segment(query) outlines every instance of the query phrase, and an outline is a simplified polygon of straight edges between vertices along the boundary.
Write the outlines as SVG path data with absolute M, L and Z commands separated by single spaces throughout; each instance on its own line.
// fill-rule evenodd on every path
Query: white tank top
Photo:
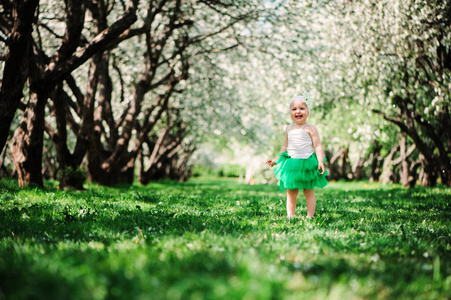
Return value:
M 288 140 L 287 153 L 291 158 L 302 159 L 306 159 L 310 157 L 314 152 L 313 143 L 311 138 L 309 134 L 302 129 L 309 124 L 306 124 L 300 128 L 288 130 L 287 132 L 288 136 Z

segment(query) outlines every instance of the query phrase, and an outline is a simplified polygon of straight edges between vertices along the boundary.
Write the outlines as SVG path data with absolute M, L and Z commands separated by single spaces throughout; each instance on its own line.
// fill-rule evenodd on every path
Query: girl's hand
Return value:
M 325 172 L 325 167 L 323 162 L 319 162 L 318 165 L 318 170 L 320 171 L 320 175 L 323 175 Z
M 277 158 L 273 158 L 275 159 L 271 159 L 267 161 L 266 162 L 265 164 L 271 167 L 273 167 L 275 164 L 276 166 Z

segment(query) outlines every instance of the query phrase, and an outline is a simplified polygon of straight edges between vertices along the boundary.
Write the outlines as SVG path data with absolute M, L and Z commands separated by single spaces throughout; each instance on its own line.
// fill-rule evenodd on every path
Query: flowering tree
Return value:
M 423 185 L 434 185 L 438 177 L 449 186 L 450 162 L 450 98 L 449 1 L 302 1 L 218 1 L 214 0 L 114 1 L 72 1 L 40 0 L 33 36 L 24 31 L 35 50 L 23 62 L 22 72 L 8 67 L 15 56 L 5 52 L 2 82 L 30 82 L 29 103 L 17 103 L 23 88 L 14 90 L 3 84 L 0 105 L 7 99 L 26 109 L 22 124 L 16 131 L 13 150 L 17 172 L 23 181 L 41 184 L 42 141 L 44 129 L 54 147 L 59 167 L 76 169 L 85 163 L 93 180 L 106 184 L 131 182 L 137 172 L 142 183 L 161 177 L 186 180 L 190 173 L 189 161 L 194 152 L 197 156 L 208 148 L 221 151 L 227 147 L 235 160 L 254 169 L 265 157 L 280 149 L 284 125 L 288 124 L 287 102 L 294 95 L 308 89 L 313 97 L 310 122 L 317 124 L 336 178 L 362 179 L 365 175 L 377 180 L 381 177 L 396 177 L 398 168 L 405 184 L 413 185 L 419 175 Z M 11 11 L 25 8 L 2 0 L 4 8 L 0 28 L 5 36 L 12 32 Z M 3 112 L 11 118 L 11 106 Z M 10 127 L 1 119 L 2 128 Z M 381 170 L 383 161 L 388 172 Z
M 131 26 L 136 20 L 135 10 L 136 3 L 129 1 L 125 9 L 124 15 L 93 39 L 83 43 L 82 34 L 86 9 L 85 3 L 77 1 L 66 1 L 64 13 L 65 13 L 66 28 L 59 37 L 60 43 L 55 45 L 54 40 L 50 41 L 50 49 L 43 49 L 41 40 L 31 42 L 32 46 L 25 55 L 29 63 L 27 70 L 22 70 L 28 78 L 29 88 L 29 99 L 20 125 L 15 132 L 12 145 L 12 156 L 19 180 L 19 185 L 24 186 L 31 183 L 43 186 L 41 169 L 42 165 L 43 137 L 45 121 L 45 108 L 49 97 L 55 87 L 75 69 L 95 55 L 111 46 L 122 32 Z M 17 19 L 29 17 L 26 15 L 17 15 Z M 18 12 L 13 11 L 12 17 Z M 6 81 L 10 78 L 5 77 Z
M 186 125 L 177 120 L 172 124 L 168 121 L 177 117 L 179 109 L 171 105 L 169 100 L 183 90 L 176 87 L 188 78 L 188 72 L 192 60 L 212 52 L 222 51 L 235 47 L 237 43 L 232 34 L 236 24 L 252 20 L 255 15 L 254 3 L 235 1 L 175 1 L 80 1 L 41 1 L 39 13 L 35 19 L 34 50 L 26 53 L 32 64 L 30 68 L 22 71 L 28 78 L 30 99 L 23 115 L 22 124 L 16 129 L 12 145 L 13 159 L 21 186 L 33 183 L 42 186 L 42 155 L 44 128 L 55 146 L 57 159 L 61 168 L 75 169 L 81 165 L 86 155 L 91 179 L 104 184 L 109 184 L 133 181 L 135 161 L 139 154 L 142 159 L 141 173 L 144 182 L 167 169 L 168 162 L 180 156 L 180 152 L 192 152 L 181 147 Z M 222 43 L 210 43 L 211 39 L 217 37 Z M 168 137 L 174 137 L 173 142 L 167 143 Z M 146 156 L 150 165 L 144 166 Z M 3 17 L 8 18 L 11 14 L 5 13 Z M 158 143 L 164 137 L 165 143 Z M 27 16 L 18 14 L 18 18 Z M 46 109 L 50 114 L 45 116 Z
M 236 59 L 243 56 L 238 53 L 232 66 L 240 65 L 249 80 L 245 81 L 252 93 L 243 97 L 264 107 L 273 124 L 285 123 L 285 103 L 290 97 L 306 88 L 311 90 L 314 98 L 314 112 L 310 118 L 311 122 L 321 122 L 324 143 L 330 152 L 331 168 L 338 157 L 342 160 L 340 168 L 335 173 L 344 178 L 362 178 L 362 169 L 366 163 L 371 169 L 369 176 L 377 180 L 381 176 L 395 176 L 386 172 L 382 174 L 382 155 L 386 157 L 385 169 L 399 168 L 403 184 L 412 186 L 418 178 L 423 186 L 434 186 L 439 176 L 443 184 L 450 185 L 450 130 L 451 124 L 449 111 L 450 97 L 450 1 L 356 1 L 348 2 L 326 1 L 279 1 L 270 8 L 277 13 L 268 15 L 268 21 L 256 25 L 258 34 L 252 36 L 251 47 L 246 49 L 247 60 Z M 233 87 L 239 91 L 241 87 L 238 79 Z
M 4 43 L 8 39 L 8 45 L 5 53 L 3 59 L 5 63 L 0 95 L 0 134 L 0 149 L 4 148 L 9 134 L 10 126 L 23 95 L 23 90 L 27 76 L 26 74 L 29 61 L 28 52 L 30 51 L 32 39 L 32 26 L 33 20 L 39 1 L 37 0 L 29 1 L 2 1 L 3 12 L 0 16 L 0 29 L 3 34 L 1 37 Z
M 451 5 L 450 1 L 361 1 L 334 7 L 343 21 L 335 20 L 336 35 L 347 44 L 340 46 L 342 54 L 346 57 L 344 66 L 351 71 L 343 74 L 350 88 L 353 99 L 367 105 L 372 111 L 398 127 L 403 134 L 409 137 L 416 147 L 422 169 L 421 183 L 426 186 L 434 186 L 439 175 L 443 184 L 451 185 L 451 169 L 450 156 L 451 134 L 449 130 L 451 123 L 449 108 L 450 103 L 451 61 L 450 43 L 451 27 L 450 11 Z

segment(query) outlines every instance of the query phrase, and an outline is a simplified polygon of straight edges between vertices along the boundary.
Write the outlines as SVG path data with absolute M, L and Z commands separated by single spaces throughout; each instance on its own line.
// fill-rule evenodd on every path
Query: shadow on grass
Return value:
M 76 209 L 66 206 L 62 209 L 56 209 L 50 204 L 37 204 L 20 209 L 16 208 L 5 211 L 0 211 L 0 217 L 2 221 L 1 238 L 13 237 L 17 239 L 31 239 L 51 244 L 66 240 L 79 241 L 100 241 L 108 245 L 118 239 L 132 238 L 137 235 L 139 230 L 152 236 L 182 235 L 186 232 L 200 232 L 206 229 L 215 234 L 242 234 L 257 229 L 255 225 L 250 224 L 247 220 L 263 214 L 258 210 L 250 211 L 222 212 L 218 213 L 208 212 L 200 212 L 194 213 L 153 209 L 144 211 L 137 205 L 137 209 L 129 210 L 115 210 L 114 215 L 106 214 L 101 205 L 91 208 L 80 207 Z
M 7 238 L 33 239 L 51 244 L 66 240 L 77 241 L 99 241 L 107 245 L 118 240 L 133 238 L 140 234 L 139 230 L 150 237 L 173 236 L 180 236 L 187 232 L 199 233 L 207 229 L 215 235 L 236 235 L 245 234 L 255 231 L 261 232 L 269 230 L 302 230 L 294 223 L 286 223 L 283 204 L 274 208 L 275 198 L 265 198 L 254 196 L 243 197 L 239 207 L 233 197 L 223 200 L 227 205 L 219 203 L 217 198 L 196 196 L 179 196 L 174 199 L 165 199 L 164 205 L 157 205 L 163 196 L 154 192 L 135 194 L 135 206 L 130 206 L 126 209 L 113 206 L 117 201 L 102 203 L 95 199 L 104 199 L 106 194 L 93 192 L 73 193 L 79 197 L 87 196 L 84 204 L 68 204 L 64 206 L 51 202 L 0 210 L 0 218 L 2 222 L 0 237 Z M 434 243 L 444 236 L 448 236 L 449 230 L 447 226 L 437 227 L 432 231 L 420 223 L 424 220 L 432 220 L 436 222 L 444 222 L 450 219 L 449 203 L 438 202 L 433 199 L 423 199 L 422 195 L 412 194 L 412 198 L 405 198 L 411 193 L 404 190 L 392 190 L 372 191 L 363 190 L 355 192 L 331 191 L 322 194 L 330 198 L 319 199 L 317 218 L 314 223 L 317 228 L 324 230 L 354 231 L 364 233 L 389 231 L 401 244 L 407 237 L 413 240 L 420 238 Z M 268 227 L 272 218 L 281 224 L 278 228 Z M 298 209 L 300 215 L 305 209 L 305 202 L 301 199 Z M 441 245 L 438 249 L 441 254 L 446 250 L 446 245 Z M 153 204 L 143 210 L 139 203 Z
M 328 188 L 317 191 L 318 207 L 317 218 L 308 223 L 303 217 L 289 222 L 284 217 L 284 194 L 279 194 L 277 185 L 254 186 L 242 185 L 231 182 L 197 182 L 174 184 L 153 183 L 148 187 L 97 188 L 83 192 L 40 191 L 33 194 L 38 199 L 33 202 L 14 197 L 20 191 L 13 187 L 6 187 L 0 214 L 0 258 L 7 258 L 0 262 L 0 295 L 15 295 L 18 299 L 47 297 L 88 299 L 95 294 L 109 298 L 139 298 L 150 294 L 157 298 L 168 298 L 172 292 L 180 298 L 195 297 L 195 293 L 213 293 L 217 287 L 227 290 L 238 289 L 235 299 L 247 294 L 250 285 L 259 283 L 257 290 L 268 288 L 265 298 L 281 298 L 288 293 L 284 284 L 294 272 L 301 272 L 312 286 L 310 290 L 322 288 L 328 290 L 338 281 L 348 286 L 354 279 L 364 288 L 368 284 L 367 298 L 387 297 L 392 298 L 416 296 L 415 290 L 427 291 L 433 277 L 444 278 L 449 274 L 449 263 L 444 260 L 433 264 L 425 254 L 448 258 L 450 208 L 449 193 L 434 194 L 432 190 L 420 189 L 355 189 L 351 190 Z M 305 254 L 316 245 L 322 252 L 307 263 L 275 262 L 282 252 L 296 251 L 296 245 L 306 241 L 314 246 L 307 245 L 300 253 Z M 221 251 L 211 250 L 217 240 L 210 236 L 209 245 L 197 249 L 186 246 L 200 237 L 203 231 L 219 236 L 227 236 L 220 246 Z M 238 258 L 238 249 L 249 248 L 249 262 Z M 282 279 L 269 279 L 264 272 L 275 268 Z M 301 194 L 298 210 L 305 211 L 305 202 Z M 119 251 L 122 243 L 138 247 Z M 254 246 L 257 237 L 270 236 L 261 240 L 261 246 Z M 230 241 L 232 253 L 227 253 L 223 246 Z M 437 280 L 436 291 L 441 292 L 443 281 Z M 279 240 L 271 239 L 272 232 L 284 237 Z M 93 242 L 94 247 L 97 241 L 101 250 L 85 244 Z M 177 243 L 183 244 L 185 251 L 181 253 Z M 380 294 L 380 287 L 388 290 L 385 294 Z M 414 281 L 408 292 L 403 289 Z M 368 263 L 368 253 L 375 258 Z

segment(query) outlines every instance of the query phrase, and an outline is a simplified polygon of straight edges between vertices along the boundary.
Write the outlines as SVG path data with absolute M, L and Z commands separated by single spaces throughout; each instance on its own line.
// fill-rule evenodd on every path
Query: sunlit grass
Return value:
M 317 217 L 307 221 L 305 203 L 301 197 L 297 208 L 299 217 L 293 220 L 286 220 L 285 197 L 275 185 L 245 185 L 233 179 L 215 180 L 202 178 L 183 183 L 173 182 L 152 183 L 145 187 L 137 185 L 109 188 L 86 184 L 87 191 L 60 191 L 52 183 L 43 191 L 36 189 L 19 190 L 14 181 L 0 181 L 0 299 L 50 298 L 55 299 L 88 299 L 123 298 L 138 299 L 306 299 L 312 298 L 375 299 L 382 298 L 447 299 L 451 297 L 451 201 L 451 189 L 445 188 L 407 190 L 397 186 L 383 186 L 376 183 L 331 183 L 327 188 L 317 190 Z

